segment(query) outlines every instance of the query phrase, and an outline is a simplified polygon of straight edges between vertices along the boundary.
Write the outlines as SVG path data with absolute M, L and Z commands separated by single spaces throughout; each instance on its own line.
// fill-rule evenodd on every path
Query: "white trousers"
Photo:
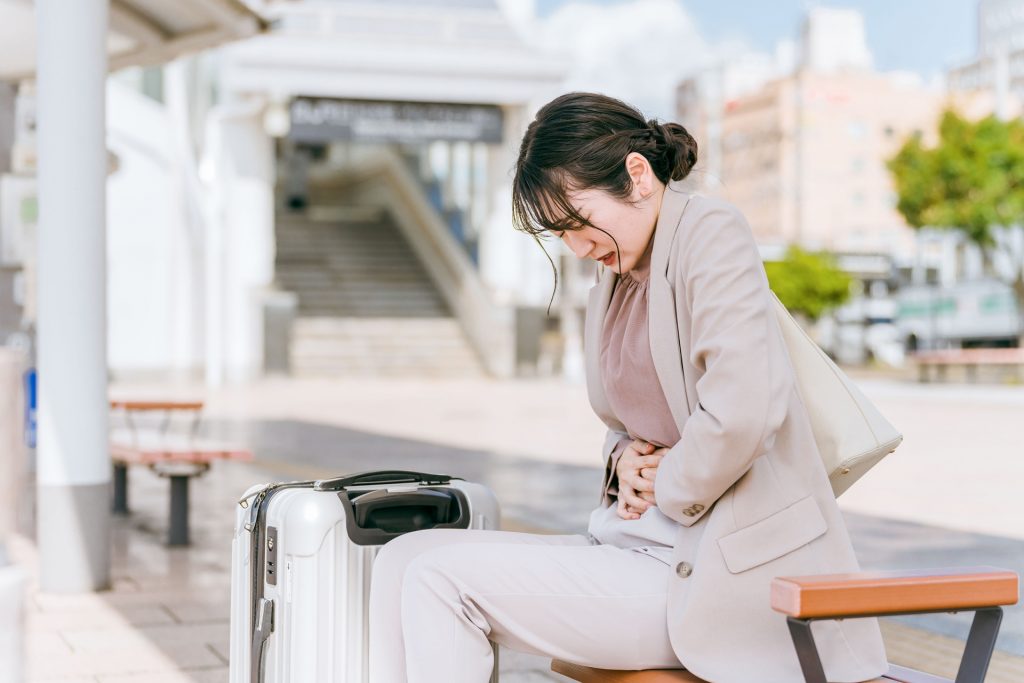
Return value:
M 664 562 L 635 551 L 592 542 L 584 535 L 547 535 L 485 530 L 432 529 L 408 533 L 386 544 L 376 558 L 371 582 L 369 625 L 369 677 L 373 683 L 488 683 L 494 662 L 490 640 L 513 650 L 600 668 L 617 669 L 682 668 L 670 644 L 665 620 L 670 569 Z

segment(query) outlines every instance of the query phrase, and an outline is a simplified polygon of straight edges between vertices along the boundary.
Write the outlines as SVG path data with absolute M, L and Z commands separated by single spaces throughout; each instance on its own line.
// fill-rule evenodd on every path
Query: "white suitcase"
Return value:
M 384 543 L 406 532 L 428 528 L 499 528 L 499 505 L 488 487 L 449 476 L 402 471 L 380 471 L 321 481 L 262 485 L 249 489 L 240 503 L 233 542 L 230 643 L 230 683 L 370 683 L 367 670 L 368 597 L 373 560 Z M 492 683 L 498 681 L 497 646 Z

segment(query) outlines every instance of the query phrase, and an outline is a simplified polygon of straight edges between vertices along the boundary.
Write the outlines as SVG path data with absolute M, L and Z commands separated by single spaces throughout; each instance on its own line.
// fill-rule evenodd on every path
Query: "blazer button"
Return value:
M 706 507 L 699 503 L 692 506 L 692 508 L 698 513 L 702 512 L 705 508 Z
M 692 517 L 696 515 L 697 513 L 694 509 L 693 507 L 689 507 L 682 510 L 683 514 L 688 517 Z
M 692 574 L 693 568 L 689 563 L 685 562 L 679 562 L 676 567 L 676 571 L 677 575 L 681 578 L 688 578 Z

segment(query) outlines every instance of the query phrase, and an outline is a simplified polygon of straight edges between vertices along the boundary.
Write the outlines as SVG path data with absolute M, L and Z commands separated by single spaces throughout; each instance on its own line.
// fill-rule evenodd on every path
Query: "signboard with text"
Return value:
M 289 138 L 299 142 L 324 143 L 339 140 L 348 140 L 360 142 L 426 142 L 435 140 L 498 143 L 502 141 L 503 115 L 501 108 L 493 105 L 356 100 L 300 97 L 291 101 Z

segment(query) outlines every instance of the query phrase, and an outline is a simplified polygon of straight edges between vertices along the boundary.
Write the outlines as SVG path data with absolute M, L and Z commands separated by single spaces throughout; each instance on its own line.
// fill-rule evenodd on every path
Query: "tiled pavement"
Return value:
M 253 482 L 312 477 L 329 473 L 398 467 L 441 470 L 486 482 L 498 492 L 506 518 L 506 529 L 580 531 L 601 476 L 597 468 L 508 456 L 473 448 L 469 442 L 458 448 L 416 439 L 409 433 L 366 432 L 267 416 L 245 419 L 235 413 L 210 422 L 207 428 L 249 442 L 264 460 L 256 464 L 219 464 L 193 484 L 193 547 L 169 550 L 163 544 L 166 527 L 167 482 L 138 467 L 131 474 L 131 516 L 115 520 L 113 590 L 86 596 L 41 595 L 33 584 L 28 609 L 28 681 L 60 681 L 176 683 L 227 680 L 230 538 L 235 500 Z M 983 557 L 985 562 L 1024 571 L 1019 541 L 858 515 L 849 515 L 851 531 L 865 566 L 939 566 L 964 564 L 964 558 Z M 953 676 L 967 622 L 962 614 L 954 620 L 925 619 L 923 631 L 913 621 L 889 621 L 883 624 L 891 661 Z M 995 683 L 1024 681 L 1024 634 L 1018 608 L 1010 614 L 988 680 Z M 535 683 L 565 680 L 549 671 L 547 660 L 502 649 L 502 680 L 506 683 Z M 28 539 L 19 537 L 14 544 L 15 558 L 34 576 L 34 547 Z
M 165 546 L 167 483 L 141 467 L 131 471 L 130 494 L 132 513 L 128 518 L 115 518 L 112 590 L 91 595 L 67 596 L 40 594 L 33 580 L 27 612 L 27 682 L 32 683 L 225 683 L 228 677 L 230 546 L 235 500 L 251 483 L 290 478 L 261 466 L 219 463 L 205 477 L 193 482 L 192 547 L 173 550 Z M 500 656 L 501 679 L 508 683 L 538 683 L 564 679 L 550 672 L 548 660 L 503 649 Z M 26 537 L 15 537 L 13 556 L 34 580 L 36 559 L 34 545 Z M 511 523 L 505 528 L 522 529 Z

